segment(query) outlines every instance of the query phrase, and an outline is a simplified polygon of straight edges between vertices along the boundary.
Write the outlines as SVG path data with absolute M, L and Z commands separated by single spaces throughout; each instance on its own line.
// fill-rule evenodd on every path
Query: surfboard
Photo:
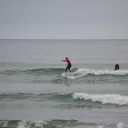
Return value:
M 62 75 L 72 75 L 72 73 L 68 72 L 63 72 Z
M 69 72 L 66 73 L 65 71 L 64 74 L 63 72 L 61 76 L 65 77 L 69 77 L 74 75 L 73 74 Z

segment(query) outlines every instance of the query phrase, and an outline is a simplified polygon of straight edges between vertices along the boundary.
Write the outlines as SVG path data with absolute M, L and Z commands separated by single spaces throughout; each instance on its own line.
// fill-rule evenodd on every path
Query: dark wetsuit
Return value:
M 70 67 L 71 68 L 72 65 L 71 64 L 70 60 L 67 59 L 66 61 L 68 64 L 65 71 L 67 72 L 67 68 L 71 73 Z

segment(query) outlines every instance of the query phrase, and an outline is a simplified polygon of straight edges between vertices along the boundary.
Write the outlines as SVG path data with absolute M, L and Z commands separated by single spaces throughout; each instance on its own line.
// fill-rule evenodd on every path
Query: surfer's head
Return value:
M 66 61 L 68 59 L 66 56 Z

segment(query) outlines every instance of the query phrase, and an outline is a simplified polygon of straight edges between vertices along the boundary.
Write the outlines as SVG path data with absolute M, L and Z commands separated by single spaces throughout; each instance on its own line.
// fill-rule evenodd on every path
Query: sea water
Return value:
M 128 128 L 128 40 L 64 40 L 36 40 L 2 39 L 0 41 L 0 121 L 0 127 L 36 128 L 34 127 L 43 128 L 117 128 Z M 65 59 L 65 57 L 68 57 L 72 63 L 72 74 L 64 75 L 66 65 L 66 62 L 60 61 Z M 113 71 L 116 64 L 119 64 L 120 70 Z

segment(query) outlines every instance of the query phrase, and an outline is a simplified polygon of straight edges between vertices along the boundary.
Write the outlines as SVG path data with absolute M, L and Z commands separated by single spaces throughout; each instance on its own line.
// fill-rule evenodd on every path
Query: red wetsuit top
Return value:
M 68 65 L 71 65 L 70 59 L 69 61 L 67 58 L 66 62 L 67 60 Z

